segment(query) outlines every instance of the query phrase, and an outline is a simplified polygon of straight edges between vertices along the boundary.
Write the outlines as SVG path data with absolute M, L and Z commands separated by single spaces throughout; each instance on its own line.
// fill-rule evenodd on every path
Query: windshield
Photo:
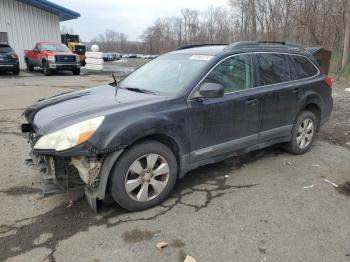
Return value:
M 167 94 L 174 95 L 179 93 L 186 86 L 194 80 L 212 57 L 210 56 L 186 55 L 163 55 L 154 60 L 151 61 L 140 68 L 128 76 L 118 84 L 119 87 L 124 88 L 141 89 L 156 93 L 157 94 Z
M 8 53 L 13 51 L 11 47 L 8 45 L 0 45 L 0 53 Z
M 69 51 L 71 50 L 66 46 L 62 44 L 42 44 L 41 46 L 42 50 L 49 51 L 60 51 L 64 52 Z

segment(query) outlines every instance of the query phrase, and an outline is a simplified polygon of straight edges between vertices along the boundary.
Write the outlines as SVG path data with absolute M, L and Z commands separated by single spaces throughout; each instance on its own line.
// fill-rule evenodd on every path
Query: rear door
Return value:
M 253 87 L 253 79 L 252 58 L 252 54 L 239 54 L 225 59 L 216 66 L 205 78 L 199 85 L 199 89 L 202 84 L 207 82 L 219 84 L 223 86 L 225 92 L 224 96 L 219 98 L 195 99 L 188 101 L 189 115 L 189 130 L 191 141 L 191 160 L 194 162 L 226 154 L 230 152 L 257 144 L 260 115 L 260 104 L 255 95 Z
M 254 54 L 256 57 L 259 88 L 261 107 L 261 113 L 262 117 L 261 122 L 259 138 L 259 143 L 268 141 L 283 137 L 287 137 L 290 135 L 294 119 L 293 119 L 297 106 L 297 98 L 291 70 L 289 64 L 287 54 L 262 52 Z
M 272 140 L 290 135 L 294 119 L 293 120 L 297 106 L 297 97 L 295 85 L 293 81 L 288 59 L 287 54 L 273 53 L 265 53 L 256 53 L 257 68 L 259 79 L 259 98 L 261 102 L 262 118 L 259 137 L 259 143 Z

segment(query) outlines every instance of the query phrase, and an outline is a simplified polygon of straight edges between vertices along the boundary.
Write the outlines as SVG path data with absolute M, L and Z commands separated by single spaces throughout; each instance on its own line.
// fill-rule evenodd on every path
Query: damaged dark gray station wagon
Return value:
M 109 195 L 123 208 L 134 211 L 150 208 L 159 204 L 169 196 L 178 178 L 182 178 L 188 171 L 203 165 L 216 162 L 231 156 L 242 154 L 278 143 L 294 154 L 302 154 L 309 150 L 320 127 L 329 118 L 332 108 L 331 79 L 321 73 L 318 65 L 314 58 L 300 46 L 294 44 L 257 42 L 240 42 L 229 45 L 198 45 L 186 46 L 161 56 L 143 66 L 118 83 L 63 94 L 39 101 L 26 109 L 24 113 L 28 123 L 22 125 L 22 131 L 29 133 L 29 140 L 32 147 L 31 158 L 28 162 L 37 164 L 47 182 L 65 190 L 84 185 L 87 198 L 93 208 L 97 209 L 98 203 Z

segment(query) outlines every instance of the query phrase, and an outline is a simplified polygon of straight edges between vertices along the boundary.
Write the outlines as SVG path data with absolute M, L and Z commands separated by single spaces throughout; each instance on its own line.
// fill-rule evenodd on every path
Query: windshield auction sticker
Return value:
M 192 55 L 190 58 L 190 60 L 197 60 L 208 61 L 214 56 L 202 55 Z

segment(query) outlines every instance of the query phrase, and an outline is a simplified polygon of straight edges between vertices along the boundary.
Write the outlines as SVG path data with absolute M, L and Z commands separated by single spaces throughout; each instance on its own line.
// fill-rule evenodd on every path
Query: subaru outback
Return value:
M 85 186 L 85 194 L 91 206 L 97 210 L 100 201 L 110 196 L 122 207 L 131 211 L 141 210 L 157 206 L 169 196 L 177 180 L 195 168 L 276 144 L 281 144 L 292 154 L 303 154 L 309 150 L 319 129 L 329 119 L 332 109 L 332 79 L 321 73 L 315 58 L 299 45 L 273 42 L 239 42 L 228 45 L 189 45 L 160 56 L 144 65 L 120 81 L 106 85 L 63 94 L 41 100 L 30 106 L 23 112 L 28 123 L 22 124 L 22 132 L 29 134 L 29 140 L 32 148 L 28 164 L 38 166 L 49 189 L 43 192 L 52 192 L 59 189 L 69 190 L 77 186 Z

